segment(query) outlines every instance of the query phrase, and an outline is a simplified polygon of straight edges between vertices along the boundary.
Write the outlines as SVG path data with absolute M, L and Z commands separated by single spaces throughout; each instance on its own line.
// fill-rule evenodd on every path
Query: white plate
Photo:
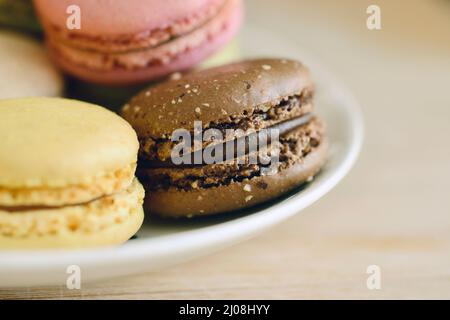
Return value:
M 289 41 L 284 41 L 277 37 L 247 27 L 241 37 L 243 56 L 279 56 L 295 58 L 305 62 L 311 68 L 317 84 L 316 108 L 318 113 L 327 121 L 331 145 L 329 160 L 320 174 L 308 185 L 274 202 L 243 212 L 229 214 L 224 216 L 172 222 L 162 221 L 147 221 L 138 234 L 138 239 L 131 240 L 120 247 L 78 251 L 0 252 L 0 287 L 48 285 L 65 285 L 67 277 L 66 270 L 69 265 L 78 265 L 81 269 L 83 283 L 96 280 L 155 270 L 215 251 L 249 238 L 262 231 L 298 213 L 331 190 L 348 172 L 356 160 L 361 147 L 363 136 L 363 123 L 358 105 L 353 96 L 338 82 L 323 70 L 318 63 L 305 56 L 301 49 L 292 46 Z

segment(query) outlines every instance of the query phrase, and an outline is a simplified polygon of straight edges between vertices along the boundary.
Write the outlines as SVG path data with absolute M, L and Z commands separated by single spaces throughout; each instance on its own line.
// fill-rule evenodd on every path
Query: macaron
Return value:
M 138 174 L 146 190 L 145 207 L 149 213 L 167 217 L 187 217 L 235 211 L 253 206 L 275 198 L 311 180 L 320 170 L 326 161 L 328 142 L 324 123 L 313 112 L 314 86 L 308 69 L 300 62 L 284 59 L 256 59 L 226 65 L 189 74 L 177 80 L 169 81 L 143 91 L 128 102 L 123 108 L 121 114 L 136 130 L 140 144 Z M 186 133 L 190 134 L 179 141 L 180 133 Z
M 61 95 L 63 90 L 63 78 L 50 61 L 43 46 L 35 40 L 29 37 L 13 32 L 0 30 L 0 73 L 7 76 L 0 77 L 0 99 L 5 98 L 12 98 L 38 96 L 48 96 L 52 97 Z
M 37 32 L 41 31 L 40 26 L 34 10 L 32 0 L 0 0 L 0 26 L 16 28 L 22 31 Z
M 75 0 L 35 0 L 35 4 L 46 34 L 48 46 L 52 57 L 59 66 L 69 74 L 86 81 L 94 83 L 120 85 L 137 83 L 160 78 L 176 71 L 186 70 L 202 61 L 227 43 L 237 32 L 243 16 L 242 0 L 169 0 L 165 1 L 149 0 L 107 1 Z M 67 28 L 68 16 L 67 12 L 69 7 L 73 9 L 75 19 L 78 6 L 80 14 L 80 28 Z
M 21 98 L 0 100 L 0 249 L 64 248 L 75 248 L 114 245 L 123 243 L 135 234 L 142 224 L 143 218 L 142 204 L 145 191 L 135 177 L 135 171 L 139 144 L 135 133 L 129 124 L 117 115 L 101 107 L 78 101 L 58 98 Z

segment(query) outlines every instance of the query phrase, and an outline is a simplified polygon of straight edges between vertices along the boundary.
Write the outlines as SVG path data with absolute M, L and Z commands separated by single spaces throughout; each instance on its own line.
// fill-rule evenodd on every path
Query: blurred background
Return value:
M 365 118 L 366 134 L 363 150 L 357 165 L 340 185 L 320 201 L 297 216 L 252 240 L 210 256 L 160 272 L 109 281 L 83 287 L 82 292 L 63 292 L 57 289 L 31 289 L 26 292 L 11 291 L 6 293 L 9 297 L 27 296 L 58 298 L 64 293 L 64 297 L 147 298 L 239 299 L 360 298 L 450 298 L 450 148 L 447 140 L 450 135 L 450 0 L 341 0 L 282 0 L 246 0 L 246 25 L 277 36 L 302 48 L 345 83 L 360 101 Z M 374 4 L 381 8 L 382 29 L 370 31 L 366 28 L 367 7 Z M 368 265 L 380 266 L 382 278 L 381 290 L 369 290 L 366 285 Z

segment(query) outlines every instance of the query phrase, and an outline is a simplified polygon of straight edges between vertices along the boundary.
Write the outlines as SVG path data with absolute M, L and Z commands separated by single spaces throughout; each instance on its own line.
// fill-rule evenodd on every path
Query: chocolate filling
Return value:
M 226 129 L 241 130 L 245 132 L 250 131 L 256 131 L 273 126 L 277 124 L 291 119 L 300 117 L 311 112 L 312 106 L 312 91 L 306 90 L 298 95 L 293 95 L 281 100 L 276 106 L 261 106 L 257 107 L 251 112 L 245 112 L 241 115 L 231 116 L 225 120 L 215 123 L 210 123 L 203 130 L 214 129 L 219 129 L 225 137 Z M 170 160 L 171 151 L 176 144 L 169 139 L 165 138 L 157 139 L 148 137 L 140 140 L 140 145 L 139 156 L 141 160 L 147 162 L 155 160 L 164 161 Z
M 201 149 L 191 153 L 189 156 L 192 164 L 173 164 L 171 158 L 165 161 L 155 160 L 151 160 L 143 161 L 141 167 L 146 168 L 154 168 L 167 167 L 182 168 L 206 165 L 206 163 L 194 164 L 196 156 L 201 159 L 205 149 Z M 271 130 L 277 130 L 280 136 L 284 135 L 289 132 L 299 127 L 309 123 L 313 117 L 311 113 L 306 115 L 282 122 L 268 128 Z M 245 145 L 245 152 L 246 156 L 250 151 L 249 142 L 252 138 L 259 142 L 259 132 L 254 132 L 248 135 L 237 138 L 233 140 L 234 157 L 238 157 L 237 150 L 237 146 L 241 144 Z M 226 148 L 230 146 L 225 142 L 207 146 L 207 148 L 212 147 L 222 149 L 222 154 L 226 155 Z M 271 136 L 267 133 L 267 144 L 271 144 Z
M 148 187 L 148 191 L 166 190 L 170 188 L 174 188 L 187 191 L 195 189 L 215 187 L 245 180 L 264 175 L 269 165 L 257 164 L 241 164 L 235 163 L 227 164 L 215 164 L 196 167 L 146 168 L 140 167 L 138 170 L 138 175 L 142 181 L 149 180 Z M 308 123 L 301 125 L 295 129 L 288 132 L 280 137 L 280 150 L 279 161 L 277 165 L 277 170 L 282 170 L 300 162 L 310 153 L 321 144 L 324 134 L 324 128 L 322 123 L 313 117 Z

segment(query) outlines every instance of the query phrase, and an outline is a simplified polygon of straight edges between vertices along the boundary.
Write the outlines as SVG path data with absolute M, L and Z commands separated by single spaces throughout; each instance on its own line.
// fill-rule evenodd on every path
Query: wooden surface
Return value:
M 364 108 L 367 133 L 363 152 L 354 170 L 334 191 L 299 215 L 252 240 L 212 255 L 162 271 L 84 286 L 80 292 L 57 288 L 36 288 L 0 291 L 0 298 L 110 298 L 243 299 L 354 298 L 450 298 L 450 149 L 448 140 L 450 136 L 450 2 L 443 0 L 397 0 L 375 1 L 353 0 L 341 1 L 247 0 L 247 23 L 268 27 L 305 47 L 342 79 L 355 92 Z M 372 3 L 379 4 L 382 11 L 382 31 L 368 31 L 365 23 L 367 6 Z M 377 264 L 381 269 L 381 290 L 368 290 L 366 286 L 366 267 Z M 276 3 L 282 3 L 282 8 L 275 8 Z

